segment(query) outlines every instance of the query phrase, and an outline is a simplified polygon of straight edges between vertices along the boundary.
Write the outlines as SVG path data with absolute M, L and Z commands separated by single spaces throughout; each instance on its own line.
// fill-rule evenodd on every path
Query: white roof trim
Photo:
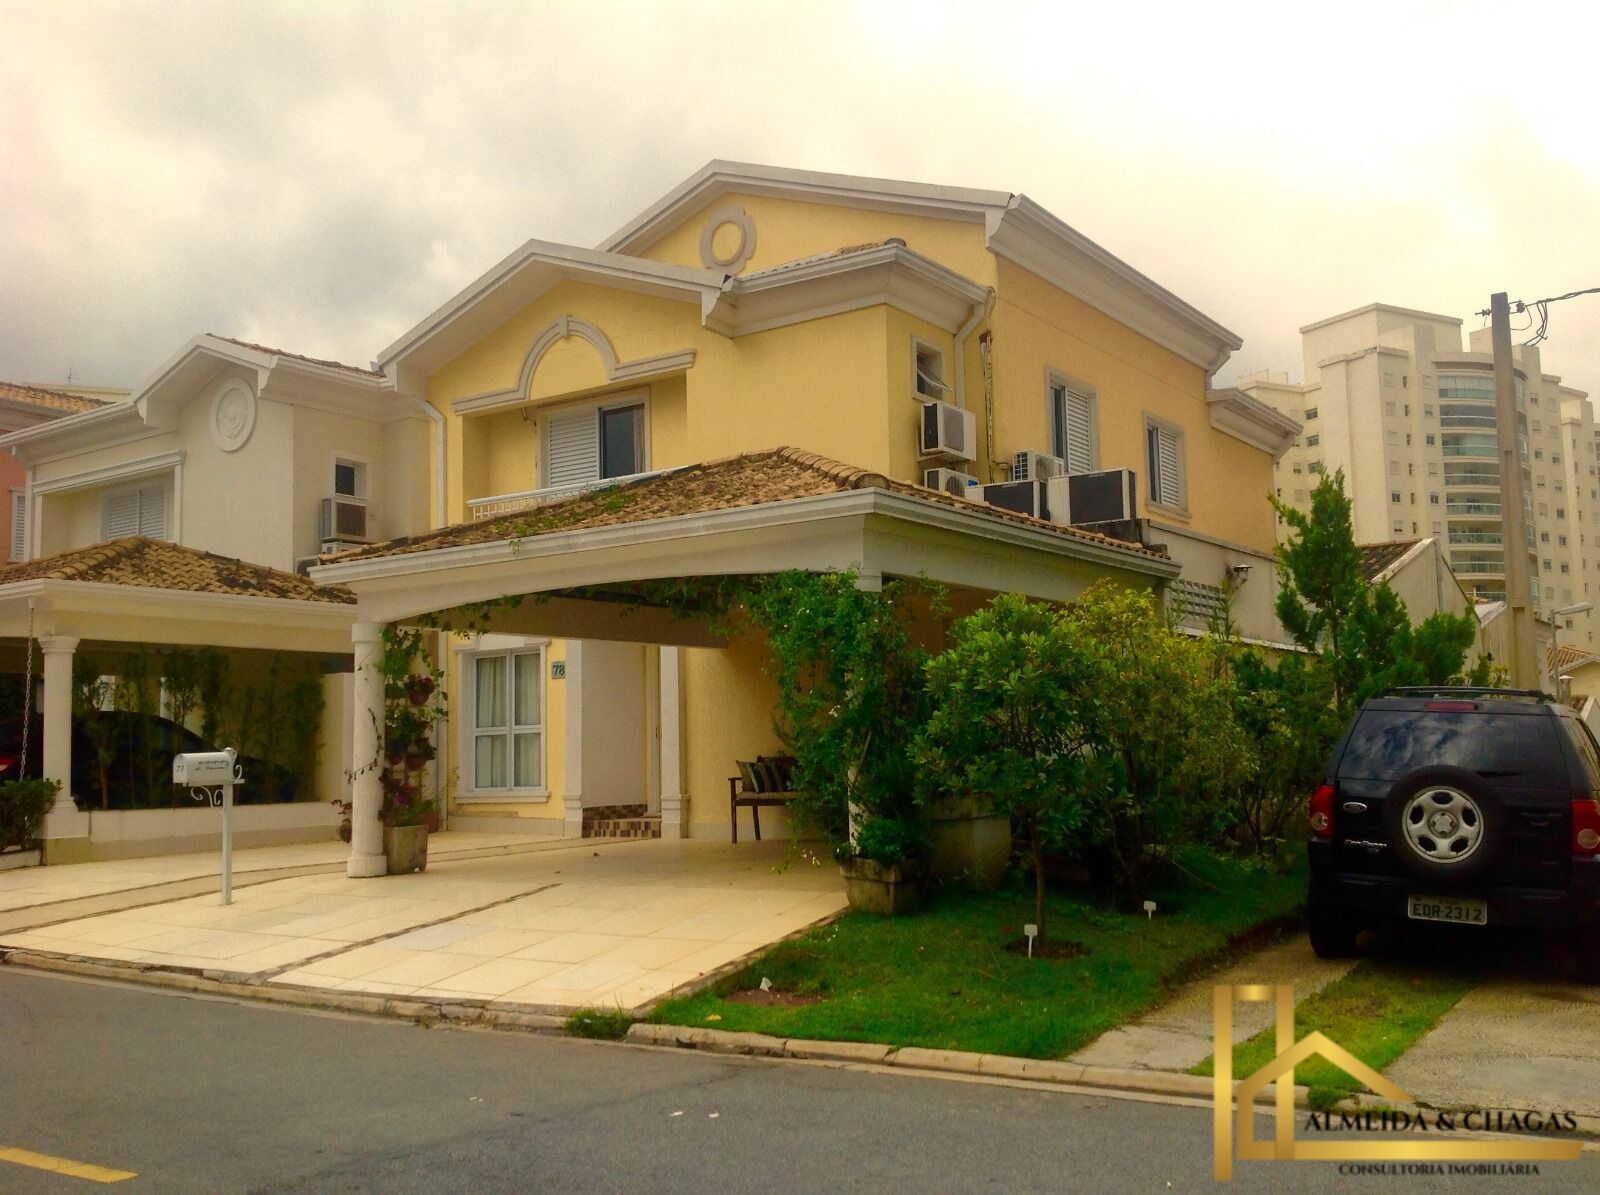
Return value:
M 1236 388 L 1208 390 L 1206 396 L 1212 427 L 1278 458 L 1289 448 L 1301 430 L 1301 423 Z
M 669 539 L 765 526 L 799 523 L 845 515 L 883 514 L 909 522 L 974 533 L 987 541 L 1037 549 L 1162 578 L 1177 577 L 1181 567 L 1169 559 L 991 515 L 975 505 L 971 510 L 874 487 L 869 487 L 759 504 L 602 527 L 540 534 L 313 566 L 308 574 L 316 583 L 357 586 L 361 583 L 510 560 L 523 561 L 575 551 L 633 545 L 648 548 Z
M 714 159 L 599 244 L 599 250 L 634 254 L 645 251 L 690 212 L 731 191 L 761 195 L 797 196 L 813 202 L 833 203 L 980 222 L 988 211 L 1005 207 L 1013 199 L 1009 192 L 936 185 L 719 160 Z
M 987 244 L 991 251 L 1027 269 L 1212 374 L 1243 344 L 1241 338 L 1072 228 L 1025 195 L 1018 195 L 1004 211 L 990 214 L 987 225 Z
M 973 308 L 986 300 L 986 288 L 901 244 L 891 243 L 868 250 L 823 256 L 729 279 L 720 298 L 705 317 L 706 326 L 730 336 L 748 334 L 820 317 L 882 304 L 892 305 L 954 334 L 970 316 Z
M 378 355 L 375 366 L 390 374 L 421 347 L 446 333 L 465 312 L 504 292 L 531 267 L 546 265 L 564 276 L 590 277 L 650 293 L 700 299 L 704 312 L 720 293 L 725 276 L 718 272 L 656 262 L 620 254 L 537 240 L 529 240 L 446 302 Z M 502 319 L 523 304 L 519 302 L 507 308 Z

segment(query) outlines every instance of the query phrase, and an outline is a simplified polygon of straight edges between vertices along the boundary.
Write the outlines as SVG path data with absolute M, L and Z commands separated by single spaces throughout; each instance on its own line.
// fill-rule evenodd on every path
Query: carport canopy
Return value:
M 975 595 L 1015 592 L 1050 601 L 1073 601 L 1088 585 L 1108 577 L 1136 587 L 1161 586 L 1180 571 L 1168 557 L 1137 545 L 916 486 L 789 447 L 663 471 L 618 483 L 531 499 L 527 508 L 347 552 L 310 571 L 314 581 L 346 587 L 355 596 L 353 761 L 378 760 L 384 689 L 376 669 L 382 625 L 421 620 L 441 629 L 692 646 L 720 646 L 719 627 L 648 599 L 650 583 L 764 575 L 790 571 L 854 571 L 862 587 L 877 588 L 888 578 L 917 577 Z M 350 876 L 383 875 L 378 768 L 355 767 Z M 663 784 L 670 763 L 663 733 Z

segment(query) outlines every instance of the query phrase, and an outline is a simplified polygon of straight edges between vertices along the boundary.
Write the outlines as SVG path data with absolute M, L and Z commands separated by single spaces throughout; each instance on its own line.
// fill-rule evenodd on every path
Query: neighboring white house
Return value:
M 314 802 L 241 809 L 246 840 L 261 843 L 331 835 L 336 822 L 329 802 L 348 790 L 351 608 L 296 576 L 324 550 L 415 533 L 430 526 L 430 471 L 435 461 L 430 414 L 371 371 L 209 335 L 195 338 L 126 399 L 0 437 L 0 451 L 10 451 L 26 470 L 23 563 L 0 571 L 0 642 L 9 672 L 26 669 L 29 639 L 39 644 L 33 675 L 45 681 L 37 715 L 44 722 L 44 774 L 68 778 L 68 791 L 84 797 L 85 781 L 72 786 L 68 727 L 75 656 L 83 655 L 111 673 L 156 649 L 212 648 L 229 653 L 229 674 L 253 685 L 283 652 L 322 674 L 323 708 Z M 194 849 L 204 837 L 194 810 L 79 811 L 60 798 L 46 833 L 48 855 L 68 859 Z M 148 543 L 180 549 L 151 552 Z

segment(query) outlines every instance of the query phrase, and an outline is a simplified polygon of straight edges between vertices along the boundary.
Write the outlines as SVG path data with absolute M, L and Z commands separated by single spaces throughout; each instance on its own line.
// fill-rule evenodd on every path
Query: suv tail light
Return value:
M 1331 838 L 1333 828 L 1334 786 L 1325 783 L 1317 788 L 1311 798 L 1309 806 L 1309 821 L 1313 836 L 1319 838 Z M 1600 820 L 1596 820 L 1596 827 L 1600 830 Z M 1600 813 L 1600 806 L 1595 812 Z M 1576 812 L 1574 816 L 1576 822 Z
M 1571 850 L 1574 855 L 1600 856 L 1600 799 L 1593 793 L 1574 794 L 1571 803 Z

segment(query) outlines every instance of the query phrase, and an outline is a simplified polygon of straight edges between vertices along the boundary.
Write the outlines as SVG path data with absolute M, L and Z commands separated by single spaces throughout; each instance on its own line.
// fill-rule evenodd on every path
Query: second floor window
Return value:
M 102 511 L 102 538 L 108 540 L 135 535 L 158 539 L 166 537 L 166 503 L 164 485 L 158 483 L 119 491 L 105 496 Z
M 1091 471 L 1094 467 L 1093 399 L 1061 382 L 1052 382 L 1049 389 L 1052 436 L 1052 453 L 1064 461 L 1068 472 L 1079 473 Z
M 643 472 L 645 468 L 645 430 L 643 403 L 626 403 L 617 405 L 589 406 L 554 412 L 546 418 L 546 469 L 543 484 L 546 489 L 588 485 L 602 479 L 624 477 Z
M 1183 466 L 1181 433 L 1174 428 L 1152 422 L 1147 424 L 1147 454 L 1149 473 L 1149 499 L 1152 503 L 1174 508 L 1183 507 Z

